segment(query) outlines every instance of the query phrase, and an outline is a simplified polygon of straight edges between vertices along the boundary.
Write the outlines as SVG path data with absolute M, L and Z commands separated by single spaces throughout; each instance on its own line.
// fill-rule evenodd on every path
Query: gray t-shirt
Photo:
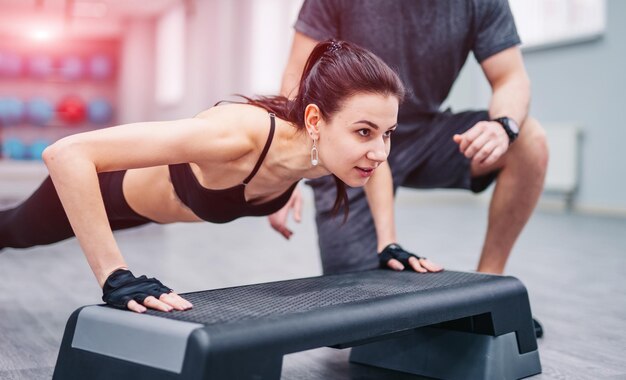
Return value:
M 479 62 L 503 50 L 520 43 L 512 15 L 507 0 L 305 0 L 294 28 L 299 32 L 320 41 L 332 38 L 354 42 L 374 52 L 398 72 L 408 91 L 408 95 L 400 111 L 400 118 L 418 114 L 437 112 L 445 99 L 471 51 Z

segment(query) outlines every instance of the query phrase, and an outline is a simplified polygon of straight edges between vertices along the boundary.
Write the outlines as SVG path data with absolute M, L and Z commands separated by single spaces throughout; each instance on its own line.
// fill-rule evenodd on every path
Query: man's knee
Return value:
M 523 162 L 527 169 L 534 170 L 538 172 L 545 173 L 548 164 L 549 152 L 547 140 L 545 131 L 539 122 L 535 119 L 529 116 L 522 126 L 518 140 L 514 144 L 515 149 L 510 152 L 515 156 L 515 161 L 519 162 Z

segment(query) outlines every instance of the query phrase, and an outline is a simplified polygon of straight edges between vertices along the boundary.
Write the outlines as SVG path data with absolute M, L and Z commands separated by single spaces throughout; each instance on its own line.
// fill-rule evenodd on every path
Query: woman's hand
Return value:
M 402 247 L 394 243 L 386 246 L 379 254 L 380 267 L 386 269 L 391 269 L 401 271 L 406 267 L 410 267 L 415 271 L 420 273 L 433 272 L 438 272 L 443 270 L 443 268 L 424 257 L 421 257 L 404 250 Z
M 287 226 L 287 222 L 290 210 L 293 212 L 293 218 L 295 222 L 299 223 L 301 222 L 302 198 L 301 192 L 298 185 L 296 186 L 289 200 L 283 208 L 273 214 L 268 216 L 268 219 L 272 228 L 281 234 L 284 238 L 289 239 L 293 233 Z
M 144 275 L 136 278 L 131 271 L 124 269 L 118 269 L 108 276 L 103 286 L 103 301 L 109 305 L 121 309 L 128 309 L 140 313 L 145 312 L 148 308 L 168 312 L 174 309 L 181 311 L 192 308 L 192 304 L 175 293 L 169 288 L 165 286 L 158 280 L 154 278 L 148 278 Z

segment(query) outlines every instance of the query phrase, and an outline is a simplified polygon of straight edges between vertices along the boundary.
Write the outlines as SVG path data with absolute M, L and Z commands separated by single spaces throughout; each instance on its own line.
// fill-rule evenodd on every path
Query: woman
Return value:
M 244 216 L 270 215 L 284 206 L 299 180 L 332 174 L 336 178 L 338 191 L 334 209 L 339 211 L 345 199 L 344 185 L 363 186 L 387 157 L 390 147 L 390 135 L 396 127 L 398 106 L 403 97 L 404 89 L 397 75 L 372 53 L 346 42 L 328 41 L 318 45 L 309 57 L 302 76 L 298 97 L 292 101 L 282 97 L 245 98 L 247 102 L 212 107 L 193 118 L 167 122 L 152 122 L 129 124 L 66 137 L 47 148 L 42 155 L 51 175 L 30 198 L 13 209 L 0 212 L 0 249 L 7 247 L 21 248 L 50 243 L 76 236 L 91 268 L 103 290 L 103 300 L 114 307 L 142 312 L 149 308 L 165 311 L 185 310 L 193 306 L 154 278 L 136 277 L 129 271 L 111 231 L 143 225 L 152 222 L 161 223 L 206 221 L 222 223 Z

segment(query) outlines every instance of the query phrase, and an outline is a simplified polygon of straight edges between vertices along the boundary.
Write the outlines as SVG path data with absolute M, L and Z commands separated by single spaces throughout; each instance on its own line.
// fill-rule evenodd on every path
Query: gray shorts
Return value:
M 394 191 L 400 186 L 420 189 L 449 188 L 466 189 L 475 192 L 480 192 L 487 188 L 497 177 L 497 171 L 484 176 L 471 178 L 470 161 L 460 153 L 458 146 L 452 139 L 452 135 L 465 132 L 479 121 L 490 120 L 487 111 L 470 111 L 455 114 L 449 111 L 436 114 L 416 117 L 409 122 L 401 123 L 392 137 L 389 160 L 394 182 Z M 342 225 L 343 217 L 341 212 L 336 218 L 330 213 L 336 197 L 334 179 L 330 176 L 306 182 L 314 189 L 319 244 L 323 269 L 325 274 L 373 269 L 378 266 L 376 251 L 377 245 L 374 225 L 363 188 L 348 188 L 350 214 L 346 223 Z

